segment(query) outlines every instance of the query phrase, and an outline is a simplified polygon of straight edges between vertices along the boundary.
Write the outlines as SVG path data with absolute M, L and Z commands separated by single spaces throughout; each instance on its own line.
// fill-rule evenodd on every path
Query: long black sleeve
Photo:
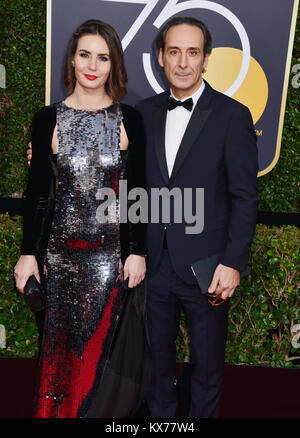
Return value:
M 228 230 L 228 237 L 226 247 L 221 260 L 222 264 L 236 269 L 242 271 L 246 269 L 252 240 L 255 230 L 258 202 L 258 190 L 257 185 L 258 161 L 257 140 L 250 111 L 245 106 L 241 106 L 234 112 L 225 141 L 224 156 L 224 160 L 226 168 L 228 181 L 228 188 L 231 199 L 231 215 Z
M 122 104 L 123 120 L 124 126 L 129 140 L 127 161 L 126 168 L 127 189 L 129 193 L 132 188 L 142 188 L 146 191 L 145 149 L 146 143 L 146 138 L 142 118 L 138 111 L 132 107 Z M 123 248 L 127 248 L 127 253 L 129 254 L 146 255 L 146 223 L 139 222 L 137 223 L 133 223 L 129 221 L 125 224 L 121 224 L 121 243 Z M 130 206 L 136 201 L 128 201 L 128 210 Z
M 29 173 L 29 179 L 26 192 L 26 196 L 24 208 L 23 223 L 23 237 L 21 251 L 21 255 L 36 255 L 37 245 L 41 230 L 40 209 L 48 198 L 51 178 L 53 177 L 53 171 L 50 158 L 52 137 L 56 122 L 56 110 L 54 106 L 43 108 L 36 113 L 33 121 L 31 138 L 32 144 L 32 158 Z

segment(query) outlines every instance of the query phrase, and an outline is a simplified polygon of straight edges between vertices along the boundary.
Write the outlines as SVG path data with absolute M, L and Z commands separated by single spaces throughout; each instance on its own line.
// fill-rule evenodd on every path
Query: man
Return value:
M 172 97 L 179 101 L 192 101 L 188 109 L 170 99 L 169 91 L 144 100 L 137 105 L 143 117 L 147 138 L 146 158 L 148 191 L 154 188 L 179 188 L 183 194 L 185 188 L 204 188 L 204 230 L 197 234 L 187 234 L 185 219 L 180 224 L 171 219 L 170 223 L 149 223 L 147 227 L 148 262 L 148 318 L 150 342 L 152 354 L 152 381 L 148 401 L 152 417 L 171 418 L 175 416 L 177 403 L 174 384 L 175 376 L 175 341 L 178 330 L 181 305 L 186 313 L 191 349 L 191 355 L 194 366 L 191 384 L 191 396 L 190 417 L 217 417 L 220 406 L 224 364 L 227 323 L 228 301 L 218 306 L 211 305 L 209 299 L 201 292 L 191 268 L 193 263 L 220 253 L 220 260 L 216 267 L 208 292 L 216 294 L 225 301 L 232 296 L 240 281 L 240 272 L 246 269 L 249 251 L 255 227 L 257 206 L 257 174 L 258 170 L 256 138 L 250 113 L 247 108 L 234 100 L 214 90 L 201 78 L 211 51 L 211 37 L 206 25 L 193 18 L 175 17 L 162 27 L 156 39 L 159 62 L 170 84 Z M 175 213 L 173 204 L 171 215 Z
M 148 266 L 148 320 L 150 341 L 152 353 L 152 381 L 148 401 L 152 417 L 170 418 L 175 417 L 177 404 L 175 388 L 175 345 L 181 308 L 186 312 L 191 349 L 191 355 L 194 366 L 191 385 L 191 398 L 190 417 L 217 417 L 220 405 L 223 377 L 227 324 L 228 300 L 233 294 L 240 281 L 240 273 L 246 269 L 249 251 L 256 223 L 257 199 L 257 175 L 258 171 L 256 137 L 250 112 L 245 106 L 214 90 L 202 78 L 212 46 L 210 34 L 205 24 L 193 18 L 177 17 L 170 20 L 160 31 L 156 40 L 159 61 L 170 84 L 172 97 L 180 101 L 187 101 L 188 109 L 169 100 L 170 91 L 141 101 L 137 106 L 143 116 L 147 137 L 146 157 L 148 190 L 166 188 L 170 191 L 174 188 L 179 188 L 183 194 L 185 188 L 204 188 L 204 228 L 201 233 L 187 234 L 185 217 L 181 224 L 175 221 L 154 223 L 149 222 L 147 226 Z M 214 307 L 200 289 L 191 268 L 193 262 L 209 260 L 215 254 L 221 254 L 208 291 L 216 294 L 226 302 Z M 174 215 L 174 205 L 170 203 L 172 218 Z

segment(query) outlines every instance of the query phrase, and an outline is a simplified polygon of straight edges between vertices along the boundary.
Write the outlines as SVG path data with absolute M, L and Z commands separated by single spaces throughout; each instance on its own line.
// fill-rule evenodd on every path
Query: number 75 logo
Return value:
M 230 10 L 215 2 L 204 0 L 189 0 L 178 4 L 178 0 L 168 0 L 164 7 L 154 22 L 153 25 L 159 29 L 163 23 L 176 14 L 191 9 L 206 9 L 220 14 L 228 20 L 234 27 L 239 35 L 242 46 L 243 57 L 240 70 L 234 82 L 224 93 L 231 96 L 239 89 L 247 74 L 250 63 L 250 43 L 245 29 L 240 21 Z M 153 10 L 160 0 L 101 0 L 107 2 L 145 4 L 144 8 L 124 37 L 122 42 L 124 52 L 132 40 L 137 34 Z M 143 53 L 143 65 L 146 77 L 151 86 L 156 93 L 160 93 L 164 91 L 157 82 L 152 71 L 149 53 Z

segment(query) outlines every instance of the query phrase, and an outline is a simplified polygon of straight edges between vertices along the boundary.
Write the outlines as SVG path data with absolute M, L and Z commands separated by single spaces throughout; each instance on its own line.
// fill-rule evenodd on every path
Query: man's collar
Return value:
M 203 92 L 205 87 L 205 83 L 203 79 L 201 85 L 198 89 L 197 91 L 190 96 L 189 96 L 181 100 L 184 101 L 192 97 L 194 106 L 196 105 L 200 97 Z M 174 99 L 178 100 L 174 95 L 172 92 L 172 89 L 170 89 L 170 94 Z

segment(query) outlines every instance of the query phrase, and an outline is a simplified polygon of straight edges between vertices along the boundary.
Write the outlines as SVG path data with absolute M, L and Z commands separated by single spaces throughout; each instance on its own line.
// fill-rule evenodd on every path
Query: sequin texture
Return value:
M 119 105 L 115 104 L 106 109 L 93 112 L 69 108 L 62 101 L 57 108 L 58 148 L 57 162 L 58 174 L 58 184 L 55 210 L 49 243 L 46 256 L 47 277 L 46 282 L 48 305 L 38 392 L 36 398 L 36 417 L 85 417 L 96 387 L 100 380 L 121 307 L 123 290 L 118 279 L 118 270 L 120 255 L 120 235 L 118 193 L 116 186 L 125 164 L 121 159 L 119 147 L 122 115 Z M 97 194 L 104 187 L 115 191 L 115 215 L 103 224 L 96 215 L 100 203 Z

